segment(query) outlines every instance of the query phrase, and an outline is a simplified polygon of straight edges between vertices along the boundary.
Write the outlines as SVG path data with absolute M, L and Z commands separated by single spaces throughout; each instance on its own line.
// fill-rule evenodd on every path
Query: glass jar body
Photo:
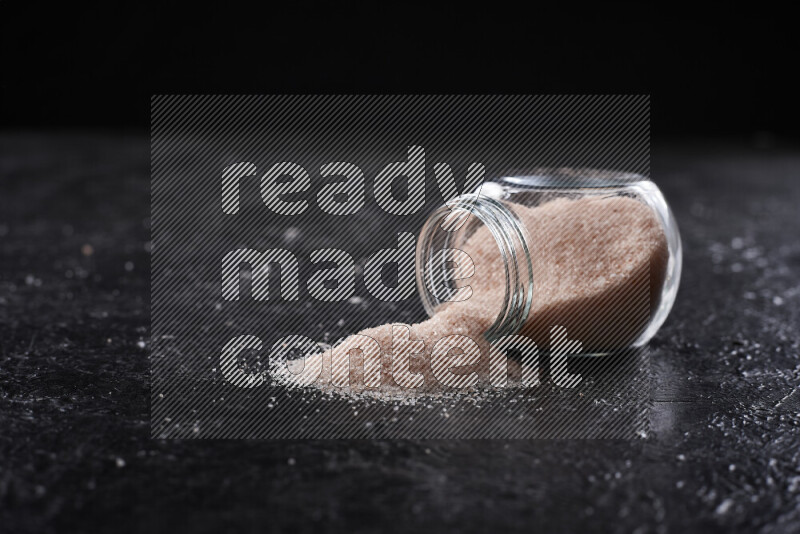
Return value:
M 482 184 L 475 192 L 464 194 L 432 213 L 424 226 L 417 244 L 417 287 L 426 310 L 431 316 L 448 306 L 461 306 L 465 320 L 485 320 L 485 336 L 492 341 L 504 336 L 519 334 L 532 338 L 541 348 L 547 348 L 553 329 L 564 328 L 571 339 L 581 342 L 581 354 L 602 354 L 646 344 L 663 324 L 674 302 L 680 280 L 682 257 L 681 242 L 676 222 L 660 190 L 652 181 L 637 175 L 584 170 L 579 171 L 559 169 L 507 177 Z

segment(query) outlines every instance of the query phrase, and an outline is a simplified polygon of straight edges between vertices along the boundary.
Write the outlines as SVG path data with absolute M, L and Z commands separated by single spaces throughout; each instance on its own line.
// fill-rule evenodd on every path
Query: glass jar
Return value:
M 648 343 L 662 325 L 674 304 L 681 274 L 682 250 L 677 224 L 659 188 L 647 178 L 637 174 L 581 169 L 539 169 L 481 184 L 477 191 L 459 196 L 431 214 L 421 230 L 416 253 L 417 287 L 427 313 L 431 316 L 450 306 L 464 306 L 466 316 L 484 313 L 490 318 L 483 333 L 488 341 L 515 334 L 527 336 L 546 350 L 554 328 L 565 328 L 570 338 L 581 342 L 581 354 L 603 354 Z M 478 298 L 466 308 L 469 298 Z

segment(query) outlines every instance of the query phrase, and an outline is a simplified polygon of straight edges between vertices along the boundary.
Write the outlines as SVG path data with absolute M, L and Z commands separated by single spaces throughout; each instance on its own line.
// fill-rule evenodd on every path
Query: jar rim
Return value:
M 603 169 L 587 168 L 557 167 L 539 167 L 531 169 L 513 171 L 497 179 L 498 183 L 517 189 L 601 189 L 627 187 L 637 183 L 651 180 L 647 177 L 638 173 Z

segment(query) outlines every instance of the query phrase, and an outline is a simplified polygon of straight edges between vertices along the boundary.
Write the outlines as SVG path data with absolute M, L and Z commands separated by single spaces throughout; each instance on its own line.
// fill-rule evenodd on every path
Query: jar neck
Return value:
M 519 219 L 507 205 L 493 198 L 476 194 L 466 194 L 460 196 L 434 211 L 428 218 L 421 231 L 416 253 L 416 276 L 417 288 L 427 313 L 432 317 L 438 307 L 450 301 L 456 290 L 446 284 L 451 278 L 451 263 L 444 250 L 459 249 L 465 238 L 467 227 L 483 225 L 488 229 L 498 248 L 505 276 L 505 291 L 496 319 L 484 335 L 490 342 L 503 336 L 517 333 L 528 318 L 533 298 L 533 271 L 527 231 Z M 475 275 L 480 277 L 482 265 L 475 265 Z

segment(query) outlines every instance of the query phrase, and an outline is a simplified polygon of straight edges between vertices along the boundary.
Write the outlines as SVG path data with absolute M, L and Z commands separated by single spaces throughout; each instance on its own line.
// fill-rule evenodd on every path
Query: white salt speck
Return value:
M 344 319 L 339 319 L 337 322 L 337 326 L 341 327 L 344 326 L 345 322 Z
M 778 296 L 774 296 L 772 300 L 773 304 L 777 306 L 779 306 L 783 305 L 784 301 L 784 300 L 782 297 Z
M 744 241 L 742 238 L 738 237 L 734 237 L 731 242 L 731 248 L 738 250 L 738 249 L 742 249 L 744 245 Z
M 678 454 L 677 457 L 678 461 L 680 461 L 682 462 L 686 460 L 686 458 L 684 454 Z
M 753 260 L 759 257 L 761 253 L 760 249 L 756 247 L 752 247 L 745 250 L 742 255 L 745 259 L 752 260 Z
M 134 263 L 130 261 L 126 261 L 128 262 L 125 262 L 124 267 L 125 271 L 130 272 L 132 272 L 134 269 Z
M 290 227 L 285 230 L 283 236 L 284 240 L 289 242 L 294 241 L 298 237 L 299 237 L 301 233 L 299 229 L 295 227 Z
M 120 457 L 118 457 L 115 459 L 115 463 L 117 467 L 118 468 L 122 468 L 126 466 L 126 463 L 124 459 Z
M 677 489 L 681 489 L 685 486 L 685 482 L 682 480 L 676 482 L 676 487 Z
M 719 515 L 723 515 L 727 513 L 730 509 L 732 507 L 733 503 L 732 499 L 729 498 L 724 500 L 719 504 L 715 510 L 715 514 Z
M 357 296 L 354 296 L 349 299 L 348 298 L 348 303 L 355 305 L 357 305 L 363 303 L 363 299 L 361 297 Z
M 143 349 L 147 346 L 146 345 L 145 341 L 139 340 L 136 344 L 138 348 Z
M 295 458 L 288 458 L 287 463 L 289 466 L 293 466 L 296 465 L 296 461 Z
M 730 464 L 728 468 L 730 472 L 732 472 L 736 470 L 736 468 L 735 464 Z

